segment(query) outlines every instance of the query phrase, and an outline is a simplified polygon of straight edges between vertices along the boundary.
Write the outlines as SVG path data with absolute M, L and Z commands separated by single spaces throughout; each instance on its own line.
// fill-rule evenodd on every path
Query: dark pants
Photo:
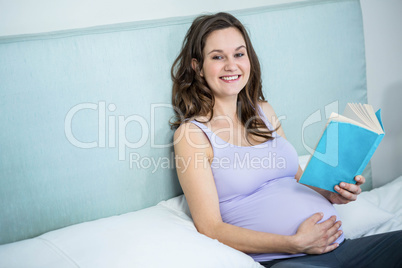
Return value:
M 386 268 L 391 267 L 402 268 L 402 231 L 397 231 L 395 232 L 386 233 L 350 240 L 345 240 L 338 248 L 331 252 L 320 255 L 308 255 L 300 257 L 290 258 L 265 262 L 261 262 L 262 265 L 266 267 L 281 268 L 285 267 L 290 268 L 327 267 L 340 267 L 344 268 L 351 267 L 351 268 L 362 267 Z

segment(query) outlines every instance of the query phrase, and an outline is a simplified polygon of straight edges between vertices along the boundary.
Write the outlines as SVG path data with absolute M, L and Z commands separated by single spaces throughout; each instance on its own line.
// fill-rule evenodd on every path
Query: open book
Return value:
M 335 113 L 332 113 L 326 125 L 323 133 L 315 149 L 308 162 L 301 178 L 299 182 L 304 184 L 313 186 L 335 192 L 334 187 L 341 182 L 351 183 L 355 183 L 354 177 L 362 173 L 385 134 L 381 120 L 380 109 L 375 114 L 371 105 L 365 104 L 348 103 L 344 111 L 343 116 Z

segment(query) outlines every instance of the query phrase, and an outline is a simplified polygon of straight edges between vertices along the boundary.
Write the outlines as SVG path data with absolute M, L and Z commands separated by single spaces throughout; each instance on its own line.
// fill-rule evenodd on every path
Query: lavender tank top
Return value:
M 338 217 L 336 211 L 330 202 L 317 192 L 297 182 L 295 176 L 298 169 L 298 156 L 293 146 L 285 139 L 273 131 L 274 139 L 254 146 L 243 147 L 227 143 L 203 124 L 194 120 L 190 121 L 203 130 L 212 145 L 214 157 L 211 166 L 217 190 L 221 215 L 224 222 L 241 227 L 257 231 L 286 235 L 294 235 L 302 222 L 315 213 L 320 212 L 324 213 L 323 221 L 334 215 Z M 248 254 L 256 261 L 266 261 L 283 258 L 302 256 L 302 254 L 267 253 L 265 254 Z M 274 129 L 259 107 L 260 116 L 270 130 Z M 343 235 L 338 238 L 336 242 L 341 243 L 344 239 Z

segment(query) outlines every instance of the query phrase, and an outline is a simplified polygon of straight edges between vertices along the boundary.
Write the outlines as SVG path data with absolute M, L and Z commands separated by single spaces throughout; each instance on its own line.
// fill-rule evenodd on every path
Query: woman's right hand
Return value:
M 339 244 L 334 242 L 340 237 L 343 231 L 339 230 L 341 225 L 341 221 L 336 221 L 336 216 L 331 216 L 328 220 L 318 223 L 323 217 L 323 213 L 316 213 L 301 223 L 295 235 L 293 236 L 297 253 L 317 254 L 321 254 L 329 252 L 337 248 Z

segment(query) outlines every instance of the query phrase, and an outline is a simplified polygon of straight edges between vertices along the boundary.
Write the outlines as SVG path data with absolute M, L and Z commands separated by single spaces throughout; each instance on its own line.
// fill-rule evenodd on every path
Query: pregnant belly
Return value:
M 223 221 L 238 226 L 258 231 L 286 235 L 294 235 L 302 222 L 315 213 L 320 212 L 324 213 L 323 221 L 334 215 L 338 217 L 336 211 L 330 202 L 322 196 L 313 190 L 296 182 L 295 178 L 282 178 L 270 182 L 263 186 L 251 195 L 237 198 L 231 200 L 220 204 L 220 207 Z M 343 235 L 336 242 L 343 242 Z

